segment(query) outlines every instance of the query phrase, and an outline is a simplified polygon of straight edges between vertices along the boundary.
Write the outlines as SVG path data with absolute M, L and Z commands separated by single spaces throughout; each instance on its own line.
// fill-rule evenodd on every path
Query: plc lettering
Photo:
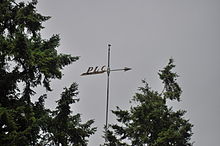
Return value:
M 96 68 L 92 67 L 89 67 L 86 73 L 88 74 L 97 73 L 102 73 L 106 71 L 105 68 L 106 67 L 104 64 L 104 67 L 103 65 L 100 69 L 99 66 L 94 67 Z
M 98 66 L 94 67 L 89 67 L 87 70 L 87 72 L 82 74 L 82 75 L 86 75 L 99 74 L 106 72 L 106 66 L 105 65 L 101 67 Z

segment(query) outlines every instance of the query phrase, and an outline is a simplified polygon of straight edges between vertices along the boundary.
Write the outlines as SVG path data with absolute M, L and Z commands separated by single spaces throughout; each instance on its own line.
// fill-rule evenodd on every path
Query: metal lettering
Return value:
M 96 66 L 93 72 L 95 73 L 96 72 L 100 72 L 98 70 L 98 66 Z
M 100 68 L 98 67 L 100 66 L 93 67 L 89 67 L 86 73 L 82 73 L 81 76 L 87 75 L 100 74 L 106 72 L 106 66 L 105 65 Z
M 86 73 L 89 73 L 87 74 L 92 73 L 93 67 L 89 67 Z
M 107 66 L 103 65 L 105 66 L 102 66 L 101 70 L 102 72 L 106 71 L 105 68 Z

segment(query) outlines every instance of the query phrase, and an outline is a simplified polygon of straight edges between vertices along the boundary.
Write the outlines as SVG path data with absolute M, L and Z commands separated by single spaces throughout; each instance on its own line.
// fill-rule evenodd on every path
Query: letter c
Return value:
M 106 71 L 105 68 L 107 66 L 103 65 L 105 66 L 102 66 L 101 71 Z

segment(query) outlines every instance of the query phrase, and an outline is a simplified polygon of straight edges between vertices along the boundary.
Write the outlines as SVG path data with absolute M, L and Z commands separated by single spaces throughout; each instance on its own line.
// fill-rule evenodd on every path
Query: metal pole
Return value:
M 106 132 L 107 132 L 108 126 L 108 114 L 109 100 L 109 83 L 110 69 L 110 49 L 111 45 L 109 43 L 108 45 L 108 59 L 107 74 L 107 92 L 106 107 L 106 126 L 105 124 L 106 128 Z M 106 137 L 106 141 L 107 143 L 107 139 Z

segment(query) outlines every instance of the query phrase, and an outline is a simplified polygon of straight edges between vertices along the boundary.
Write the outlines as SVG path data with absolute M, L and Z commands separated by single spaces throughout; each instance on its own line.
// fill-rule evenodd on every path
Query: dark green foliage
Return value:
M 44 112 L 44 110 L 37 110 L 39 111 L 43 111 L 42 119 L 41 119 L 40 123 L 43 134 L 41 134 L 38 140 L 39 140 L 41 145 L 57 145 L 62 144 L 62 146 L 75 145 L 87 145 L 87 138 L 95 132 L 96 128 L 90 128 L 94 121 L 90 120 L 83 124 L 81 124 L 81 121 L 80 114 L 72 115 L 70 104 L 77 102 L 79 99 L 75 97 L 78 95 L 78 84 L 74 83 L 69 87 L 71 88 L 64 88 L 64 90 L 62 94 L 61 95 L 61 99 L 57 101 L 58 105 L 55 111 L 48 112 Z M 41 106 L 40 100 L 36 105 L 37 105 L 39 109 L 41 109 L 45 106 Z M 50 115 L 47 114 L 49 113 Z
M 79 113 L 73 116 L 71 116 L 70 104 L 77 102 L 80 99 L 75 98 L 78 94 L 77 89 L 77 85 L 78 84 L 74 83 L 69 87 L 71 88 L 65 88 L 63 93 L 61 95 L 61 99 L 57 101 L 58 105 L 57 110 L 53 112 L 53 118 L 50 125 L 48 129 L 49 133 L 53 133 L 53 136 L 49 138 L 51 138 L 55 144 L 59 144 L 60 143 L 64 146 L 71 145 L 69 144 L 76 145 L 86 145 L 88 141 L 84 138 L 88 137 L 95 132 L 96 128 L 90 128 L 91 124 L 95 121 L 92 120 L 88 121 L 84 124 L 80 124 L 81 121 Z
M 179 76 L 177 74 L 172 72 L 172 70 L 175 66 L 172 59 L 170 59 L 169 63 L 164 69 L 160 71 L 159 76 L 162 81 L 164 86 L 164 90 L 160 94 L 156 91 L 152 90 L 145 81 L 143 81 L 144 87 L 140 87 L 139 90 L 141 92 L 136 93 L 132 100 L 134 104 L 129 110 L 123 110 L 118 107 L 117 106 L 117 110 L 113 111 L 117 118 L 118 124 L 114 124 L 110 126 L 110 130 L 107 131 L 108 144 L 112 146 L 121 145 L 130 145 L 145 146 L 143 145 L 152 146 L 192 146 L 192 143 L 190 143 L 190 139 L 192 135 L 191 129 L 193 125 L 189 123 L 189 121 L 184 119 L 185 111 L 180 110 L 174 111 L 172 107 L 168 107 L 166 103 L 169 100 L 175 100 L 180 101 L 181 89 L 177 83 L 175 79 Z
M 84 124 L 81 124 L 80 115 L 73 116 L 71 115 L 70 104 L 75 103 L 78 99 L 73 98 L 77 95 L 77 86 L 75 83 L 68 89 L 65 88 L 58 103 L 57 111 L 55 112 L 49 110 L 44 107 L 44 101 L 47 96 L 45 95 L 40 96 L 37 102 L 33 103 L 32 98 L 36 93 L 34 88 L 40 86 L 44 86 L 47 91 L 52 91 L 50 85 L 51 79 L 61 79 L 63 66 L 64 67 L 79 59 L 77 57 L 73 57 L 70 55 L 57 53 L 56 49 L 59 45 L 60 38 L 57 34 L 48 39 L 42 39 L 40 32 L 43 28 L 42 23 L 49 19 L 50 17 L 39 14 L 36 10 L 37 1 L 35 0 L 26 3 L 22 2 L 18 3 L 14 0 L 0 0 L 0 145 L 9 146 L 21 146 L 42 144 L 47 142 L 46 135 L 50 138 L 50 142 L 66 144 L 65 143 L 71 144 L 75 143 L 85 145 L 86 141 L 85 138 L 90 136 L 95 131 L 90 127 L 93 122 L 92 120 Z M 78 138 L 74 138 L 70 137 L 74 131 Z
M 162 94 L 164 94 L 164 98 L 167 98 L 171 100 L 177 99 L 175 100 L 180 101 L 180 96 L 182 92 L 181 89 L 176 81 L 176 78 L 179 76 L 175 73 L 171 72 L 171 69 L 175 67 L 175 65 L 173 63 L 173 59 L 170 59 L 168 64 L 164 69 L 160 71 L 159 76 L 161 80 L 162 80 L 164 85 L 164 90 L 167 91 Z

